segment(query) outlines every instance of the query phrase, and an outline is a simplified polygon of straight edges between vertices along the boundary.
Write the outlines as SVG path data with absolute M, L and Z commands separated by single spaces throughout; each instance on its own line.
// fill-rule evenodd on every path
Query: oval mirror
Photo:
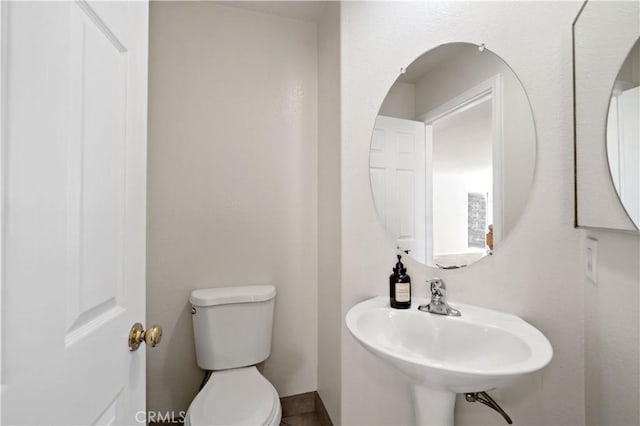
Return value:
M 485 47 L 467 43 L 450 43 L 438 47 L 422 55 L 404 69 L 387 94 L 377 116 L 370 145 L 370 183 L 375 206 L 379 217 L 397 247 L 419 262 L 430 266 L 449 269 L 467 266 L 493 253 L 514 227 L 526 204 L 535 169 L 536 149 L 535 127 L 528 98 L 518 78 L 505 62 Z
M 633 223 L 640 229 L 640 89 L 640 38 L 634 45 L 627 56 L 617 76 L 612 89 L 607 120 L 606 141 L 607 156 L 612 180 L 620 200 Z

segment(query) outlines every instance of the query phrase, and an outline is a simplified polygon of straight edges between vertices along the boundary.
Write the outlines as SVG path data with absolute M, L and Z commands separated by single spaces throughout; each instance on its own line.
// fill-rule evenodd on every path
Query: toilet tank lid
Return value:
M 276 288 L 272 285 L 252 285 L 250 286 L 222 287 L 214 288 L 199 289 L 192 291 L 190 299 L 191 304 L 195 306 L 210 306 L 237 303 L 241 303 L 260 302 L 269 300 L 275 297 L 276 293 Z

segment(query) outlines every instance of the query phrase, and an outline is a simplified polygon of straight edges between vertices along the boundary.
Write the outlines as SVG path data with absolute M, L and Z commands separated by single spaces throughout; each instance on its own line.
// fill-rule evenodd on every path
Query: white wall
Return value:
M 595 285 L 583 275 L 581 280 L 585 290 L 585 401 L 587 425 L 640 425 L 639 403 L 640 399 L 640 315 L 640 238 L 636 235 L 625 234 L 608 231 L 583 231 L 583 238 L 590 237 L 598 239 L 598 279 Z M 582 267 L 585 268 L 586 258 L 583 254 Z
M 519 315 L 537 327 L 550 339 L 555 351 L 553 360 L 546 369 L 523 380 L 518 386 L 492 393 L 518 424 L 543 425 L 584 425 L 584 334 L 583 287 L 579 267 L 579 231 L 573 229 L 573 196 L 571 23 L 580 6 L 580 2 L 425 2 L 415 3 L 367 2 L 347 2 L 342 4 L 341 24 L 342 58 L 342 317 L 353 304 L 370 297 L 387 294 L 387 277 L 393 264 L 395 249 L 376 216 L 369 187 L 368 166 L 370 137 L 379 106 L 398 74 L 398 70 L 420 54 L 446 42 L 463 41 L 483 43 L 512 66 L 529 94 L 536 122 L 537 140 L 537 168 L 528 205 L 518 223 L 494 255 L 461 270 L 437 271 L 407 260 L 415 295 L 425 294 L 424 279 L 439 275 L 447 282 L 451 299 L 506 311 Z M 359 346 L 343 326 L 342 342 L 342 424 L 411 424 L 413 420 L 409 387 L 406 381 Z M 480 404 L 468 404 L 459 399 L 456 417 L 457 425 L 501 424 L 503 420 L 495 413 Z
M 593 283 L 581 272 L 581 280 L 585 290 L 584 306 L 585 316 L 585 401 L 587 425 L 640 425 L 640 236 L 627 233 L 586 230 L 582 233 L 582 270 L 586 265 L 585 240 L 589 236 L 598 240 L 597 284 Z M 603 81 L 603 76 L 613 76 L 618 74 L 620 63 L 627 53 L 625 46 L 634 41 L 632 30 L 637 32 L 638 4 L 634 2 L 590 3 L 585 12 L 594 7 L 588 15 L 581 15 L 579 39 L 583 44 L 582 57 L 592 59 L 582 77 L 588 83 Z M 595 164 L 606 164 L 604 141 L 600 133 L 585 144 L 594 150 L 579 160 L 589 159 L 587 173 L 578 176 L 585 192 L 580 191 L 578 195 L 587 195 L 586 203 L 580 203 L 578 212 L 584 225 L 602 224 L 595 219 L 615 217 L 608 208 L 619 208 L 618 200 L 603 196 L 602 188 L 608 181 L 593 179 L 592 172 Z M 590 126 L 585 133 L 577 132 L 580 138 L 590 137 L 590 130 L 604 128 L 606 116 L 601 111 L 609 105 L 593 101 L 608 99 L 611 87 L 596 87 L 587 83 L 588 92 L 579 92 L 584 109 L 578 111 L 591 112 L 590 116 L 577 117 Z M 636 41 L 635 51 L 623 66 L 622 79 L 635 82 L 639 81 L 638 57 L 640 50 Z M 610 178 L 607 164 L 603 173 L 605 179 Z M 603 60 L 602 52 L 612 56 Z M 620 23 L 623 17 L 627 21 L 625 26 Z M 618 48 L 610 51 L 611 45 Z M 623 41 L 617 37 L 627 37 Z
M 340 419 L 341 377 L 340 361 L 341 357 L 340 334 L 342 328 L 340 281 L 340 266 L 341 258 L 340 235 L 341 231 L 340 214 L 340 23 L 340 5 L 336 2 L 329 2 L 318 25 L 318 161 L 318 365 L 317 369 L 318 381 L 318 391 L 331 418 L 335 420 Z
M 196 288 L 269 282 L 277 286 L 274 332 L 271 356 L 264 365 L 264 373 L 282 396 L 315 390 L 317 371 L 317 299 L 317 65 L 316 28 L 314 24 L 202 2 L 152 2 L 150 17 L 148 228 L 148 324 L 157 323 L 164 327 L 163 343 L 148 352 L 148 410 L 185 410 L 196 393 L 203 375 L 196 365 L 189 301 L 190 292 Z
M 488 194 L 492 189 L 492 169 L 487 170 L 467 173 L 461 172 L 454 172 L 450 173 L 444 172 L 434 173 L 433 180 L 433 202 L 436 207 L 433 212 L 433 245 L 434 255 L 453 254 L 459 254 L 471 252 L 484 252 L 484 249 L 468 246 L 468 227 L 469 223 L 468 204 L 468 193 L 475 193 Z M 492 224 L 489 207 L 487 213 L 487 225 Z

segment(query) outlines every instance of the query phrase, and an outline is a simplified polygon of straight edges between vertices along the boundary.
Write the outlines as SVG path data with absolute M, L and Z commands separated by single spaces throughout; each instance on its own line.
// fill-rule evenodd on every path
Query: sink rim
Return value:
M 548 339 L 537 329 L 519 317 L 515 315 L 467 304 L 450 303 L 450 305 L 462 312 L 462 317 L 440 316 L 417 310 L 418 305 L 428 303 L 429 299 L 421 298 L 413 298 L 411 307 L 405 310 L 393 309 L 389 306 L 387 297 L 374 297 L 354 305 L 347 313 L 345 320 L 348 329 L 355 339 L 368 349 L 386 357 L 429 369 L 457 374 L 492 377 L 505 377 L 532 373 L 545 367 L 551 360 L 553 356 L 553 349 Z M 374 341 L 367 340 L 357 325 L 357 321 L 364 312 L 383 311 L 400 315 L 406 314 L 429 315 L 433 321 L 444 321 L 461 322 L 481 326 L 485 326 L 497 329 L 518 339 L 527 346 L 531 355 L 525 360 L 512 363 L 505 367 L 487 368 L 477 368 L 465 367 L 463 363 L 450 363 L 423 356 L 413 356 L 400 354 L 378 344 Z

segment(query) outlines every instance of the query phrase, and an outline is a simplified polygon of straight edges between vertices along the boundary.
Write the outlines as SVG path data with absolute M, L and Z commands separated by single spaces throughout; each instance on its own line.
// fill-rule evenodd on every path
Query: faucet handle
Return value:
M 449 306 L 446 299 L 446 286 L 443 280 L 439 278 L 434 278 L 426 281 L 430 285 L 431 299 L 430 303 L 426 305 L 420 305 L 418 308 L 419 310 L 435 314 L 453 316 L 461 316 L 461 312 Z
M 437 297 L 442 298 L 446 297 L 446 286 L 443 280 L 439 278 L 433 278 L 433 279 L 426 281 L 430 284 L 430 288 L 431 296 L 433 297 Z

